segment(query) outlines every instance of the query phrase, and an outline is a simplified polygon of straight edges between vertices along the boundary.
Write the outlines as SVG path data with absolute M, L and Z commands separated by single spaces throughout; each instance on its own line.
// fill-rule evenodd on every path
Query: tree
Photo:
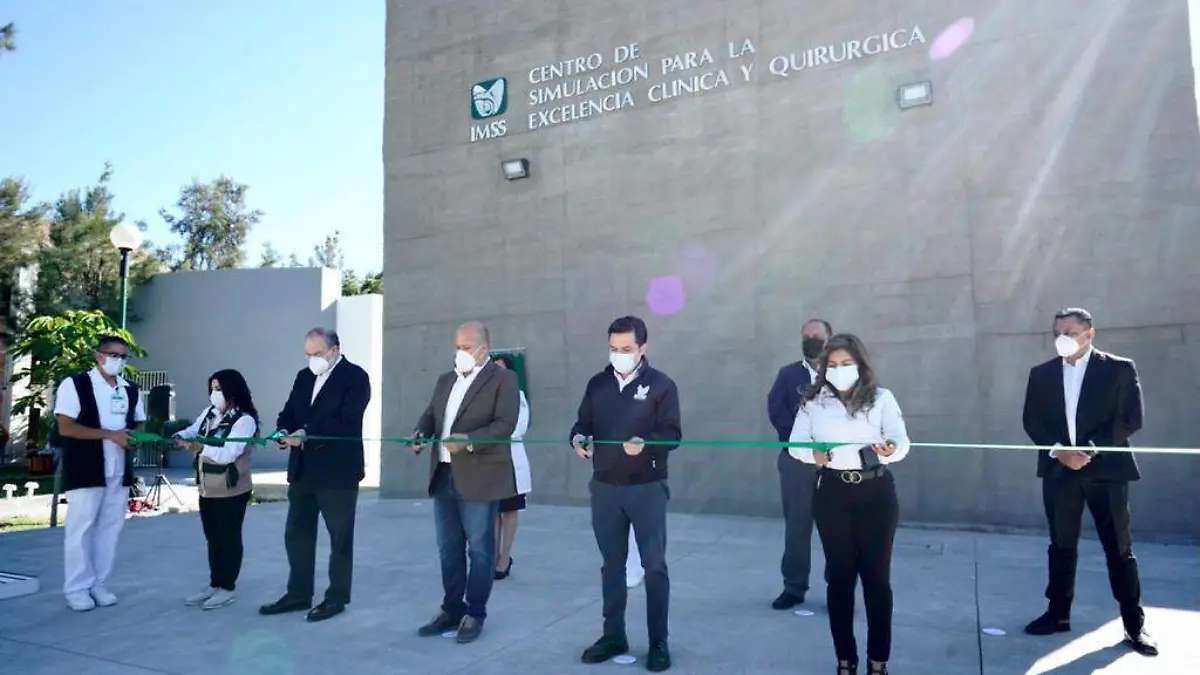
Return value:
M 48 217 L 49 225 L 48 242 L 37 255 L 38 268 L 33 300 L 34 310 L 37 315 L 56 315 L 68 310 L 102 310 L 112 317 L 120 316 L 120 257 L 109 240 L 111 229 L 125 218 L 112 207 L 113 196 L 107 187 L 112 174 L 112 166 L 106 163 L 97 184 L 84 190 L 75 189 L 67 192 L 55 202 Z M 130 262 L 129 278 L 131 293 L 162 267 L 145 249 L 133 252 Z
M 17 360 L 27 356 L 29 366 L 12 374 L 11 382 L 24 381 L 30 392 L 13 402 L 12 415 L 30 414 L 30 447 L 45 447 L 52 425 L 52 415 L 41 416 L 40 411 L 49 403 L 48 396 L 61 381 L 74 374 L 88 369 L 93 366 L 92 353 L 100 338 L 109 335 L 120 337 L 129 343 L 131 355 L 141 357 L 146 355 L 144 350 L 138 346 L 129 332 L 121 329 L 101 311 L 69 310 L 59 316 L 40 316 L 30 321 L 13 348 L 13 355 Z M 134 377 L 138 371 L 127 366 L 125 377 Z
M 16 282 L 19 271 L 27 269 L 37 261 L 38 252 L 45 240 L 47 227 L 43 218 L 49 206 L 45 204 L 29 204 L 29 190 L 22 179 L 8 177 L 0 180 L 0 300 L 5 306 L 0 316 L 0 322 L 10 316 L 10 308 L 21 299 L 13 296 L 18 290 Z
M 251 228 L 258 223 L 263 213 L 259 210 L 249 210 L 246 204 L 247 187 L 223 175 L 209 183 L 200 183 L 197 179 L 182 188 L 175 206 L 181 215 L 173 215 L 165 209 L 160 210 L 160 215 L 173 233 L 181 236 L 184 242 L 160 250 L 160 257 L 166 260 L 171 270 L 207 270 L 240 267 L 244 260 L 244 246 Z
M 0 27 L 0 55 L 4 52 L 12 52 L 16 50 L 15 41 L 15 36 L 16 32 L 14 23 L 9 23 Z
M 264 244 L 259 263 L 259 267 L 264 268 L 271 268 L 278 267 L 282 261 L 280 253 L 269 243 Z
M 301 262 L 297 255 L 293 253 L 289 257 L 287 267 L 292 268 L 298 268 L 305 267 L 305 263 Z
M 314 247 L 314 252 L 310 260 L 310 266 L 339 270 L 344 269 L 344 255 L 340 243 L 340 231 L 335 231 L 334 235 L 327 235 L 323 245 Z

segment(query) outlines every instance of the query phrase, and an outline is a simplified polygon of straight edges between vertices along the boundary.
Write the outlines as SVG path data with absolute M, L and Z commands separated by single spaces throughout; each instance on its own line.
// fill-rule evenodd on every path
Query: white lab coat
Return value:
M 517 494 L 527 494 L 531 492 L 532 486 L 530 467 L 524 443 L 515 441 L 510 444 Z M 524 392 L 519 392 L 520 398 L 520 407 L 517 425 L 512 436 L 513 439 L 522 439 L 526 433 L 529 425 L 529 407 Z

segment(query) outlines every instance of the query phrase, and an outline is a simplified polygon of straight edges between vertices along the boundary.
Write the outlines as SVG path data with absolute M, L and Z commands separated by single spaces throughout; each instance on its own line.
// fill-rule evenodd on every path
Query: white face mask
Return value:
M 464 374 L 468 373 L 478 365 L 474 356 L 472 353 L 464 350 L 457 350 L 455 356 L 455 370 L 460 373 Z
M 1054 345 L 1057 353 L 1060 357 L 1065 358 L 1069 357 L 1079 351 L 1081 345 L 1077 339 L 1067 335 L 1060 335 L 1055 341 Z
M 858 380 L 859 374 L 857 365 L 851 364 L 852 365 L 834 366 L 829 366 L 826 371 L 826 380 L 839 391 L 845 392 L 852 388 Z
M 104 373 L 112 377 L 118 376 L 122 371 L 126 364 L 126 360 L 110 356 L 106 356 L 104 360 L 102 368 Z
M 616 372 L 622 375 L 627 375 L 633 372 L 638 364 L 638 354 L 631 354 L 614 352 L 610 352 L 610 362 Z
M 309 368 L 314 374 L 320 376 L 329 370 L 331 364 L 326 358 L 319 356 L 311 356 L 309 359 Z
M 210 403 L 219 411 L 224 411 L 226 403 L 222 390 L 215 390 L 210 393 Z

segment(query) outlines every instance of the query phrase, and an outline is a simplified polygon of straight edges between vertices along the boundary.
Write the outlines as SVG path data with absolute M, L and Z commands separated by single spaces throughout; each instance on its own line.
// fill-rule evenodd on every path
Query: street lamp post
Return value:
M 121 253 L 120 277 L 121 281 L 121 328 L 126 330 L 127 318 L 128 294 L 128 267 L 130 253 L 140 247 L 143 239 L 142 233 L 137 226 L 126 223 L 120 223 L 113 227 L 110 233 L 110 241 Z

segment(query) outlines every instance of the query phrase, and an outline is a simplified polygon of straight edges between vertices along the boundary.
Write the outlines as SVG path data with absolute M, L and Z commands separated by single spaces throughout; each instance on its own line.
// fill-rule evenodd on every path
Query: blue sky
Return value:
M 306 260 L 325 235 L 339 229 L 349 268 L 362 272 L 380 270 L 382 263 L 382 159 L 384 1 L 323 2 L 308 0 L 11 0 L 0 4 L 0 23 L 17 23 L 17 52 L 0 56 L 0 176 L 24 175 L 38 200 L 51 200 L 65 190 L 94 183 L 106 160 L 113 162 L 112 190 L 128 221 L 147 220 L 154 243 L 166 243 L 170 236 L 157 211 L 174 204 L 180 187 L 195 178 L 207 181 L 223 173 L 249 186 L 248 203 L 266 213 L 250 236 L 248 260 L 257 262 L 262 244 L 269 241 L 285 255 L 294 252 Z

